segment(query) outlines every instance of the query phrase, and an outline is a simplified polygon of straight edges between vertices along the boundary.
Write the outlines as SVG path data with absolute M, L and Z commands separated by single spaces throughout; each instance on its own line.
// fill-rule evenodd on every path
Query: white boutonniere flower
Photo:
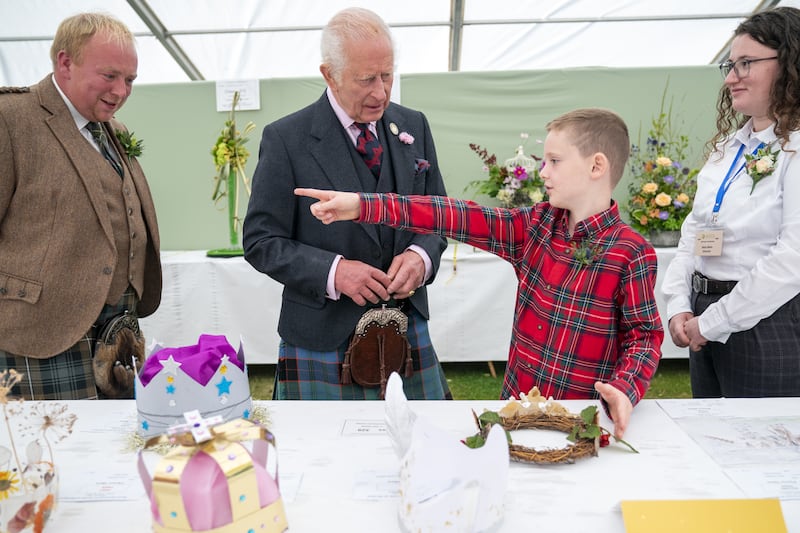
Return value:
M 747 173 L 752 179 L 752 186 L 750 192 L 751 196 L 758 182 L 772 174 L 776 167 L 777 159 L 780 149 L 774 150 L 770 150 L 770 144 L 757 150 L 755 154 L 745 154 L 745 168 Z

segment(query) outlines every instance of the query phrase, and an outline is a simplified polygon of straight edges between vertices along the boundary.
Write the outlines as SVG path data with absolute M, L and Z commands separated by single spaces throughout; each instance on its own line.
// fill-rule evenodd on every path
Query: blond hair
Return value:
M 547 131 L 560 131 L 565 132 L 572 137 L 572 143 L 584 158 L 599 152 L 605 154 L 609 161 L 611 182 L 613 186 L 617 185 L 621 179 L 630 153 L 630 140 L 627 126 L 620 116 L 609 110 L 597 108 L 583 108 L 568 112 L 550 121 L 546 127 Z
M 116 44 L 135 46 L 135 40 L 133 35 L 126 25 L 111 15 L 102 13 L 80 13 L 63 20 L 59 25 L 50 50 L 50 55 L 54 70 L 56 68 L 58 55 L 62 50 L 78 64 L 82 62 L 82 51 L 90 39 L 96 34 L 101 34 L 107 37 L 108 41 Z

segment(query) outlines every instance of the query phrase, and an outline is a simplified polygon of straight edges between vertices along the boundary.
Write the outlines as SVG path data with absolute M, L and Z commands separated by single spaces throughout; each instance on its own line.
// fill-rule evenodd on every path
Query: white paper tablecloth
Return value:
M 800 533 L 800 468 L 791 439 L 800 436 L 800 398 L 763 399 L 703 400 L 643 400 L 635 409 L 625 438 L 641 452 L 635 455 L 619 444 L 600 449 L 599 456 L 579 460 L 573 465 L 538 466 L 512 463 L 504 500 L 505 519 L 498 531 L 625 533 L 620 503 L 625 500 L 673 500 L 779 498 L 789 533 Z M 399 462 L 383 426 L 385 403 L 365 401 L 337 402 L 258 402 L 267 409 L 278 446 L 279 475 L 291 533 L 322 532 L 397 532 L 398 495 L 386 489 L 398 483 Z M 67 402 L 71 412 L 79 415 L 71 436 L 55 447 L 55 456 L 62 473 L 60 491 L 72 500 L 60 502 L 48 530 L 64 533 L 91 532 L 140 533 L 151 531 L 149 506 L 136 471 L 136 454 L 127 449 L 135 424 L 135 404 L 132 400 Z M 475 432 L 472 410 L 497 409 L 504 404 L 498 401 L 409 401 L 412 411 L 459 440 Z M 104 485 L 125 495 L 122 501 L 97 501 L 94 488 Z M 575 414 L 591 401 L 562 401 Z M 151 469 L 160 456 L 146 451 L 146 459 Z M 600 426 L 611 428 L 609 420 L 601 415 Z M 124 492 L 113 484 L 124 484 L 131 489 Z M 540 448 L 537 439 L 527 445 Z M 82 500 L 87 490 L 92 501 Z M 518 440 L 523 432 L 512 432 Z
M 169 251 L 162 254 L 164 288 L 161 306 L 154 315 L 140 320 L 148 343 L 155 340 L 166 346 L 179 346 L 195 344 L 200 333 L 224 334 L 234 346 L 241 336 L 244 340 L 248 364 L 276 364 L 279 338 L 277 332 L 282 286 L 254 269 L 242 258 L 207 258 L 204 251 Z M 517 282 L 512 266 L 494 255 L 463 244 L 451 244 L 443 255 L 437 279 L 429 288 L 431 318 L 429 324 L 433 344 L 441 361 L 505 361 L 509 347 Z M 658 249 L 659 273 L 656 290 L 657 302 L 661 311 L 665 310 L 660 284 L 663 273 L 675 252 L 672 248 Z M 688 352 L 673 345 L 667 333 L 662 347 L 665 358 L 688 357 Z

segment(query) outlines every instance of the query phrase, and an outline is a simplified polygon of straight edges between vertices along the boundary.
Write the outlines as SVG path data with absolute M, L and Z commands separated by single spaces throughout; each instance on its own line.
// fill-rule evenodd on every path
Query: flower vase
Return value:
M 17 482 L 13 485 L 18 489 L 12 493 L 7 491 L 6 496 L 0 500 L 0 533 L 40 533 L 44 530 L 55 510 L 58 494 L 58 477 L 54 466 L 48 462 L 40 462 L 26 468 L 23 481 L 20 477 L 18 472 L 14 472 Z
M 650 230 L 648 238 L 653 247 L 661 248 L 670 247 L 675 247 L 678 245 L 681 235 L 680 230 Z
M 207 252 L 207 257 L 236 257 L 243 256 L 243 249 L 239 243 L 238 195 L 238 187 L 237 176 L 235 168 L 231 167 L 227 180 L 228 219 L 230 247 L 226 248 L 214 249 Z

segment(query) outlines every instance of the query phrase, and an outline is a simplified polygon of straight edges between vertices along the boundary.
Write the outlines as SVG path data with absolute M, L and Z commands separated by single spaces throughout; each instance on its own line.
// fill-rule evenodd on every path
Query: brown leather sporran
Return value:
M 342 367 L 341 384 L 348 384 L 354 382 L 366 388 L 380 387 L 380 399 L 384 398 L 388 378 L 393 371 L 411 378 L 413 367 L 410 344 L 407 338 L 408 316 L 399 309 L 383 307 L 366 311 L 358 323 L 346 352 Z
M 96 341 L 93 365 L 96 386 L 105 397 L 114 399 L 129 398 L 134 398 L 134 375 L 142 368 L 144 361 L 145 342 L 139 326 L 137 317 L 126 312 L 110 319 L 103 327 Z

